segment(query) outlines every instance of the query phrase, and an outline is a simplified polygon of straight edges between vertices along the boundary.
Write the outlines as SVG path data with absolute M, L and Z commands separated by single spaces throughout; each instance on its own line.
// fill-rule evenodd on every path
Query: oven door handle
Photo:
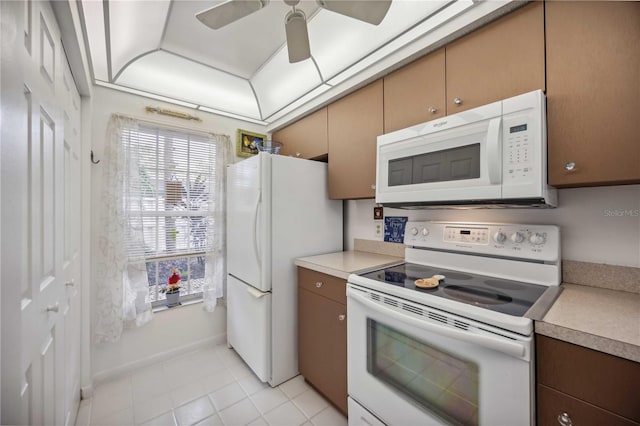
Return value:
M 346 295 L 355 301 L 373 310 L 384 314 L 396 320 L 440 335 L 474 344 L 481 345 L 490 349 L 502 352 L 515 357 L 524 357 L 525 349 L 522 345 L 486 335 L 478 335 L 439 325 L 433 324 L 427 321 L 422 321 L 411 316 L 402 314 L 394 310 L 376 302 L 372 301 L 349 288 Z

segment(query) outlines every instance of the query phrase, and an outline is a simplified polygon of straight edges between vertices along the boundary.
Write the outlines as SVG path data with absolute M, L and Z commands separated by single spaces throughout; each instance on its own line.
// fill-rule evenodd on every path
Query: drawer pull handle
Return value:
M 346 315 L 344 314 L 340 314 L 338 317 L 339 321 L 344 321 L 346 317 Z
M 322 282 L 316 282 L 315 284 L 316 288 L 321 288 L 323 284 Z
M 576 168 L 576 164 L 573 162 L 567 162 L 564 167 L 566 171 L 574 171 Z
M 454 98 L 454 103 L 457 105 L 461 105 L 462 103 L 462 99 L 458 97 Z
M 558 415 L 558 423 L 563 426 L 572 426 L 572 421 L 568 413 L 564 412 L 562 414 Z

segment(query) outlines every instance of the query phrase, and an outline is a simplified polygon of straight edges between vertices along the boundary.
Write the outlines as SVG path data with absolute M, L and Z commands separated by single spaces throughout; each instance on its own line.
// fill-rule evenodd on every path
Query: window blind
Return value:
M 124 208 L 128 213 L 130 234 L 127 239 L 127 250 L 130 258 L 158 259 L 205 252 L 212 249 L 212 242 L 207 233 L 213 222 L 212 206 L 217 202 L 215 193 L 216 169 L 216 145 L 210 142 L 206 135 L 182 132 L 166 128 L 139 125 L 122 133 L 122 143 L 127 156 L 131 161 L 125 181 L 123 198 Z M 145 242 L 139 245 L 140 238 Z

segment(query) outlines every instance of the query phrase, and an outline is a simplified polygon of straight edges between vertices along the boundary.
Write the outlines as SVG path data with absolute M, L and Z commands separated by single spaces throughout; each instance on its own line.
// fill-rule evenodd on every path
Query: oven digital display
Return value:
M 444 231 L 443 240 L 445 242 L 453 243 L 476 244 L 487 245 L 489 241 L 489 233 L 488 228 L 465 228 L 453 226 L 447 226 Z
M 528 130 L 527 129 L 527 124 L 521 124 L 523 125 L 519 125 L 510 127 L 510 133 L 514 133 L 524 131 Z

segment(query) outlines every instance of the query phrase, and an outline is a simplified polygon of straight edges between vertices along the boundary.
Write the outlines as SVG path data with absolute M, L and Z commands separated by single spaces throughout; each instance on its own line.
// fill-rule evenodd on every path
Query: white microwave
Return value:
M 411 208 L 443 208 L 460 206 L 491 207 L 555 207 L 557 203 L 557 190 L 547 185 L 546 112 L 544 93 L 540 90 L 531 92 L 383 135 L 377 137 L 376 202 L 390 207 Z

